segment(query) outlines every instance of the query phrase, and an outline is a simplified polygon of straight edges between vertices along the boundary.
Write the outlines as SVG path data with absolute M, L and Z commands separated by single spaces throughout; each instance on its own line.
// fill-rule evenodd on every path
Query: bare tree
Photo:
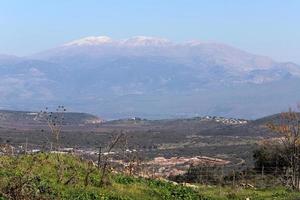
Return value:
M 103 157 L 100 169 L 100 185 L 107 184 L 107 175 L 109 163 L 109 158 L 108 156 L 109 154 L 112 150 L 125 136 L 125 135 L 122 131 L 121 133 L 113 137 L 109 145 L 108 145 L 106 153 L 107 155 Z
M 96 169 L 93 165 L 93 162 L 92 161 L 88 161 L 87 166 L 87 168 L 84 181 L 84 185 L 87 186 L 88 186 L 89 182 L 90 176 Z
M 66 110 L 67 109 L 63 106 L 58 106 L 55 111 L 56 112 L 49 111 L 47 107 L 46 108 L 45 110 L 40 112 L 39 114 L 39 118 L 45 121 L 50 129 L 51 133 L 54 137 L 55 143 L 56 156 L 57 160 L 57 182 L 61 182 L 63 178 L 64 171 L 64 167 L 63 162 L 62 162 L 58 151 L 60 150 L 60 146 L 59 142 L 60 134 L 64 125 L 64 117 Z M 51 144 L 51 148 L 52 150 L 52 146 Z
M 62 130 L 64 124 L 66 108 L 63 106 L 58 106 L 54 112 L 48 110 L 48 107 L 43 111 L 40 112 L 39 117 L 46 122 L 51 132 L 55 139 L 55 146 L 57 151 L 59 150 L 60 146 L 59 147 L 59 142 L 60 134 Z
M 300 117 L 299 113 L 295 112 L 290 109 L 288 112 L 282 113 L 279 122 L 273 123 L 269 123 L 268 126 L 272 131 L 279 133 L 281 137 L 280 138 L 281 142 L 280 143 L 283 147 L 284 148 L 283 155 L 289 163 L 288 170 L 290 171 L 291 185 L 294 189 L 300 190 Z

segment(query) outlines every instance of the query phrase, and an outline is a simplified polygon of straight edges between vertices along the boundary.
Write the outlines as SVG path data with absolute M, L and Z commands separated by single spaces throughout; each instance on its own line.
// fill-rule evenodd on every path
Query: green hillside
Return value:
M 141 178 L 135 178 L 118 174 L 110 173 L 104 184 L 100 184 L 100 174 L 98 170 L 88 162 L 74 156 L 68 155 L 60 155 L 60 161 L 63 167 L 59 167 L 56 156 L 47 154 L 38 154 L 16 157 L 10 157 L 4 156 L 0 157 L 0 190 L 2 199 L 76 199 L 80 200 L 91 199 L 113 199 L 117 200 L 142 199 L 201 199 L 199 193 L 190 188 L 165 182 L 154 180 L 148 180 Z M 63 169 L 61 181 L 58 181 L 58 171 Z M 86 181 L 87 172 L 94 170 L 89 176 L 88 180 Z
M 16 157 L 4 156 L 0 156 L 0 199 L 5 199 L 24 200 L 35 199 L 46 200 L 50 199 L 75 200 L 94 200 L 98 199 L 111 200 L 172 200 L 176 199 L 181 200 L 228 200 L 232 199 L 241 200 L 248 198 L 258 200 L 267 199 L 271 200 L 276 199 L 300 199 L 300 194 L 282 188 L 260 189 L 247 189 L 226 187 L 208 186 L 201 186 L 187 187 L 160 180 L 137 178 L 120 174 L 109 172 L 107 177 L 100 185 L 100 174 L 96 167 L 89 162 L 73 155 L 65 155 L 45 154 L 37 154 L 35 155 L 25 155 Z M 58 163 L 58 157 L 60 162 Z

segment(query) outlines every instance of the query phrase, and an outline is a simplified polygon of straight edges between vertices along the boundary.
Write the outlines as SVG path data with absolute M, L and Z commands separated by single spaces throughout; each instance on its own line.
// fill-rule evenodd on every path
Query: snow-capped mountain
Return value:
M 107 36 L 91 36 L 69 42 L 63 45 L 64 47 L 77 46 L 91 46 L 106 45 L 110 44 L 111 45 L 116 45 L 125 47 L 126 45 L 127 47 L 134 46 L 155 46 L 170 45 L 171 43 L 169 40 L 161 38 L 150 37 L 144 36 L 136 36 L 131 38 L 120 40 L 114 40 L 111 38 Z
M 98 45 L 109 44 L 113 42 L 111 38 L 107 36 L 91 36 L 89 37 L 88 37 L 80 39 L 73 41 L 70 42 L 63 45 L 64 46 L 66 47 L 71 46 L 93 46 Z
M 34 58 L 57 62 L 64 65 L 68 60 L 78 60 L 87 59 L 91 61 L 99 62 L 99 60 L 115 57 L 116 58 L 125 58 L 135 57 L 133 58 L 151 57 L 151 59 L 163 59 L 176 62 L 182 64 L 186 67 L 203 70 L 202 68 L 213 70 L 223 70 L 243 79 L 239 81 L 245 81 L 246 78 L 253 78 L 254 83 L 258 79 L 267 81 L 274 80 L 268 76 L 265 80 L 259 73 L 262 72 L 266 76 L 268 70 L 276 80 L 281 73 L 284 77 L 288 74 L 295 76 L 300 76 L 300 67 L 292 63 L 279 63 L 274 61 L 270 58 L 263 56 L 254 55 L 230 46 L 223 44 L 192 41 L 194 42 L 175 43 L 163 38 L 159 38 L 142 36 L 138 36 L 127 39 L 115 40 L 106 36 L 92 36 L 69 42 L 57 48 L 37 54 Z M 251 79 L 246 81 L 251 82 Z
M 300 94 L 297 89 L 300 82 L 300 67 L 292 63 L 281 63 L 264 56 L 258 56 L 224 44 L 194 41 L 180 43 L 176 43 L 163 38 L 140 36 L 118 40 L 105 36 L 92 36 L 65 43 L 58 47 L 24 58 L 0 56 L 0 90 L 3 94 L 0 98 L 0 103 L 4 106 L 10 106 L 14 108 L 26 108 L 34 109 L 43 105 L 60 103 L 78 110 L 96 113 L 109 117 L 125 117 L 139 115 L 157 117 L 164 117 L 187 115 L 220 115 L 232 117 L 245 117 L 252 118 L 280 111 L 300 100 Z

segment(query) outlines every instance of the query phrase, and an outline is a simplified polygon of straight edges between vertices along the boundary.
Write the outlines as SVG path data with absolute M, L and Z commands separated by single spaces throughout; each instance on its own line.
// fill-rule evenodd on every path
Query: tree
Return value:
M 276 175 L 282 175 L 284 174 L 286 169 L 289 168 L 290 164 L 288 158 L 287 160 L 285 149 L 280 141 L 273 141 L 264 140 L 260 145 L 258 149 L 254 150 L 253 157 L 255 161 L 255 169 L 258 173 L 259 172 Z
M 59 151 L 60 146 L 59 143 L 60 134 L 62 130 L 64 123 L 64 117 L 66 110 L 67 109 L 63 106 L 58 106 L 55 111 L 56 112 L 49 111 L 48 106 L 43 112 L 42 110 L 39 114 L 39 118 L 46 122 L 51 132 L 55 139 L 55 142 L 54 140 L 56 150 Z
M 55 139 L 55 146 L 57 153 L 56 151 L 57 165 L 57 182 L 62 182 L 64 171 L 64 166 L 59 154 L 60 147 L 59 142 L 60 134 L 64 125 L 64 115 L 66 111 L 66 108 L 63 106 L 58 106 L 55 112 L 50 111 L 49 112 L 47 107 L 44 111 L 41 111 L 39 115 L 40 119 L 44 120 L 47 124 L 51 131 L 51 132 Z
M 115 136 L 113 136 L 112 140 L 108 146 L 106 151 L 107 155 L 105 156 L 104 157 L 101 162 L 102 162 L 102 164 L 100 172 L 100 185 L 103 185 L 108 184 L 107 176 L 108 174 L 109 160 L 108 161 L 109 157 L 108 156 L 109 154 L 112 150 L 125 136 L 125 135 L 122 131 L 121 133 Z M 99 167 L 100 167 L 101 163 L 98 163 Z M 101 151 L 100 153 L 99 151 L 99 157 L 100 155 Z
M 291 186 L 295 189 L 300 190 L 300 114 L 290 109 L 288 112 L 282 113 L 279 121 L 274 123 L 269 123 L 268 126 L 271 130 L 279 134 L 280 136 L 280 144 L 283 149 L 282 154 L 284 158 L 288 163 L 288 172 L 290 172 Z

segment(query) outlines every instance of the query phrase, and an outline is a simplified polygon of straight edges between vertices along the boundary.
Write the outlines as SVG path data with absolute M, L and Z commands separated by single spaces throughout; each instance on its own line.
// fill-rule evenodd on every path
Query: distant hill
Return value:
M 284 119 L 284 113 L 278 113 L 280 114 L 276 114 L 264 117 L 253 121 L 254 124 L 259 125 L 268 123 L 272 122 L 273 123 L 278 123 Z M 297 113 L 297 114 L 300 120 L 300 113 Z
M 25 111 L 16 111 L 4 110 L 0 110 L 0 125 L 6 124 L 7 125 L 19 127 L 23 126 L 32 125 L 36 125 L 45 124 L 45 122 L 40 119 L 39 114 L 39 112 Z M 95 124 L 103 122 L 103 120 L 102 120 L 96 116 L 90 114 L 84 113 L 67 112 L 65 113 L 64 114 L 64 124 L 69 125 L 78 125 L 91 124 Z
M 264 136 L 265 132 L 263 128 L 268 122 L 278 122 L 280 119 L 280 114 L 273 115 L 254 120 L 240 119 L 212 116 L 208 116 L 189 118 L 168 119 L 154 120 L 143 119 L 138 117 L 106 121 L 94 115 L 86 113 L 66 112 L 64 115 L 64 124 L 75 131 L 76 131 L 78 126 L 82 126 L 81 132 L 88 132 L 92 130 L 97 130 L 97 127 L 106 129 L 109 131 L 120 130 L 137 131 L 142 133 L 159 131 L 168 132 L 174 136 L 178 133 L 181 135 L 192 135 L 199 132 L 202 135 L 220 135 L 243 136 Z M 0 126 L 14 128 L 22 130 L 23 127 L 30 126 L 33 128 L 47 125 L 45 120 L 40 117 L 39 112 L 29 111 L 0 110 Z M 173 138 L 165 138 L 172 140 Z

